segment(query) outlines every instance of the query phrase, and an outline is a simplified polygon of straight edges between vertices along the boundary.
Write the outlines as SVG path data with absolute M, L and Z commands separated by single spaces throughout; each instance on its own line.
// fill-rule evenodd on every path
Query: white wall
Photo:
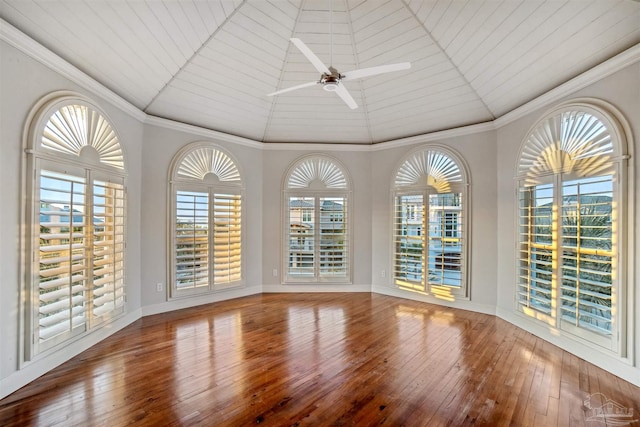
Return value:
M 0 188 L 3 204 L 0 214 L 0 228 L 2 235 L 0 250 L 0 397 L 34 379 L 139 317 L 141 304 L 140 293 L 140 233 L 141 171 L 139 167 L 141 160 L 143 132 L 143 124 L 94 94 L 90 93 L 5 43 L 0 41 L 0 150 Z M 128 175 L 126 182 L 128 189 L 126 267 L 127 293 L 126 315 L 115 322 L 102 328 L 90 336 L 63 347 L 58 351 L 45 357 L 38 358 L 20 368 L 19 352 L 21 339 L 19 318 L 22 314 L 20 268 L 20 235 L 22 231 L 20 212 L 23 202 L 21 186 L 21 166 L 23 158 L 23 128 L 30 110 L 44 95 L 61 90 L 69 90 L 84 94 L 93 99 L 103 108 L 119 135 L 124 152 Z
M 628 360 L 620 360 L 593 346 L 568 340 L 567 336 L 557 335 L 532 320 L 515 313 L 515 294 L 516 204 L 516 164 L 521 144 L 532 126 L 542 117 L 547 110 L 563 101 L 586 97 L 604 100 L 616 107 L 630 123 L 632 134 L 630 150 L 631 154 L 640 152 L 640 63 L 636 63 L 570 95 L 530 113 L 519 119 L 499 128 L 497 132 L 497 220 L 500 225 L 497 235 L 497 272 L 497 315 L 536 334 L 553 343 L 640 386 L 640 366 L 637 359 L 640 354 L 640 315 L 636 313 L 640 303 L 640 286 L 639 282 L 640 262 L 638 255 L 640 236 L 640 211 L 635 208 L 635 235 L 629 236 L 629 243 L 636 248 L 635 258 L 630 260 L 631 264 L 635 264 L 636 279 L 630 278 L 628 285 L 632 301 L 629 307 L 631 351 L 636 355 Z M 640 185 L 640 174 L 635 173 L 636 200 Z M 636 167 L 640 166 L 636 159 Z

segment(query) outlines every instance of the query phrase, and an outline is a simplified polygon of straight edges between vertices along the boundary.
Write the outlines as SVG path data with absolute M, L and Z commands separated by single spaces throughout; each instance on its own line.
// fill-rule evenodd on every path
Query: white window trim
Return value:
M 168 216 L 167 233 L 169 246 L 167 250 L 168 266 L 169 266 L 166 297 L 168 301 L 203 295 L 211 294 L 245 286 L 245 244 L 246 236 L 245 221 L 246 201 L 243 176 L 244 176 L 239 163 L 231 153 L 214 142 L 206 141 L 199 141 L 188 144 L 176 153 L 169 168 L 168 203 Z M 177 195 L 177 191 L 197 191 L 209 194 L 209 206 L 211 206 L 214 194 L 231 194 L 240 196 L 241 204 L 240 216 L 241 220 L 241 232 L 240 247 L 241 253 L 240 268 L 240 280 L 224 283 L 212 283 L 213 273 L 213 255 L 209 256 L 210 265 L 208 286 L 206 288 L 177 291 L 175 279 L 176 267 L 175 247 L 176 243 L 175 227 Z M 239 177 L 237 182 L 228 183 L 220 182 L 211 182 L 178 176 L 178 169 L 184 159 L 191 153 L 201 148 L 216 150 L 227 156 L 237 170 Z M 212 212 L 210 210 L 208 218 L 210 225 Z
M 447 300 L 463 300 L 467 301 L 471 299 L 471 287 L 469 281 L 470 261 L 469 256 L 471 245 L 471 196 L 470 191 L 471 183 L 467 165 L 459 154 L 449 147 L 438 144 L 428 144 L 414 148 L 401 158 L 392 175 L 391 189 L 390 248 L 390 262 L 388 266 L 390 285 L 399 289 L 412 291 Z M 396 224 L 395 211 L 396 201 L 399 196 L 412 195 L 422 195 L 424 206 L 428 208 L 428 194 L 440 194 L 428 186 L 420 183 L 400 186 L 394 184 L 399 171 L 407 161 L 416 154 L 425 151 L 437 151 L 451 158 L 457 165 L 461 174 L 461 181 L 449 183 L 451 191 L 462 193 L 463 217 L 462 231 L 464 239 L 461 255 L 461 287 L 456 287 L 429 283 L 427 273 L 428 253 L 424 253 L 423 266 L 423 279 L 419 289 L 400 286 L 396 284 L 395 269 L 395 232 Z M 422 234 L 423 240 L 428 239 L 428 222 L 428 213 L 426 211 L 423 219 Z M 425 248 L 429 246 L 425 244 Z
M 533 130 L 550 118 L 569 110 L 585 111 L 601 120 L 612 135 L 614 152 L 610 159 L 611 163 L 609 170 L 614 173 L 614 203 L 618 203 L 618 242 L 617 249 L 624 249 L 618 255 L 618 281 L 611 293 L 617 292 L 617 298 L 624 302 L 618 305 L 613 321 L 617 327 L 611 340 L 602 340 L 577 328 L 560 327 L 556 314 L 550 316 L 535 310 L 522 310 L 519 301 L 517 288 L 519 277 L 519 266 L 515 268 L 515 287 L 513 306 L 514 313 L 518 316 L 531 321 L 541 322 L 552 329 L 552 333 L 560 335 L 569 340 L 576 341 L 597 351 L 601 351 L 614 356 L 626 363 L 632 363 L 634 359 L 634 326 L 633 306 L 635 299 L 635 245 L 632 237 L 635 231 L 634 225 L 636 196 L 634 185 L 634 164 L 631 150 L 633 146 L 631 127 L 622 113 L 615 107 L 607 102 L 593 98 L 580 98 L 559 104 L 546 112 L 530 128 L 523 139 L 518 155 L 515 160 L 515 171 L 519 170 L 521 156 L 526 143 Z M 518 193 L 528 177 L 516 176 L 514 180 L 515 190 L 515 247 L 516 255 L 520 252 L 518 227 L 519 203 Z M 554 189 L 559 190 L 555 183 L 566 181 L 561 178 L 562 172 L 538 175 L 539 182 L 554 182 Z M 554 204 L 559 197 L 559 191 L 554 191 Z M 570 179 L 571 174 L 563 173 Z M 615 189 L 622 184 L 622 188 Z
M 102 163 L 98 159 L 82 157 L 54 151 L 40 145 L 44 129 L 52 114 L 67 105 L 83 105 L 97 112 L 109 125 L 119 141 L 118 133 L 108 115 L 90 99 L 81 94 L 70 91 L 58 91 L 49 94 L 40 99 L 28 114 L 23 130 L 23 141 L 24 153 L 22 165 L 22 185 L 25 201 L 20 204 L 20 217 L 25 225 L 20 239 L 21 299 L 23 303 L 19 305 L 20 315 L 20 346 L 19 363 L 20 367 L 48 356 L 62 348 L 91 334 L 126 314 L 127 264 L 127 254 L 126 243 L 128 234 L 127 207 L 126 153 L 124 145 L 118 144 L 122 154 L 122 169 Z M 39 246 L 39 209 L 35 209 L 35 201 L 39 199 L 39 172 L 43 169 L 60 172 L 75 171 L 75 176 L 86 178 L 91 173 L 91 182 L 97 180 L 113 179 L 121 182 L 124 190 L 124 239 L 123 260 L 124 304 L 122 308 L 97 322 L 90 318 L 86 320 L 87 327 L 82 331 L 70 334 L 65 340 L 55 340 L 41 347 L 37 339 L 38 332 L 36 329 L 39 297 L 33 285 L 39 268 L 34 252 Z
M 323 154 L 315 154 L 304 155 L 293 162 L 285 174 L 282 185 L 283 191 L 282 207 L 281 244 L 282 259 L 281 264 L 281 284 L 286 285 L 311 284 L 326 284 L 349 285 L 353 283 L 353 226 L 352 217 L 354 219 L 352 197 L 352 182 L 347 170 L 341 162 L 333 157 Z M 314 277 L 292 277 L 288 274 L 290 249 L 289 244 L 289 197 L 305 197 L 312 198 L 316 201 L 324 197 L 345 197 L 347 208 L 343 221 L 347 224 L 346 228 L 347 252 L 347 271 L 345 277 L 321 277 L 318 273 L 319 263 L 314 263 Z M 346 188 L 334 189 L 288 188 L 289 179 L 299 165 L 303 162 L 315 159 L 321 159 L 333 163 L 342 173 L 346 182 Z M 314 212 L 316 221 L 319 217 L 320 212 Z

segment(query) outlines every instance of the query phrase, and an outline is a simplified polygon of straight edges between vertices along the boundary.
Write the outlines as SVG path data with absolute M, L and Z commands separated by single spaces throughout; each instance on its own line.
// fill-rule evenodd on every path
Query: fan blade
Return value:
M 327 66 L 308 48 L 304 42 L 297 38 L 290 38 L 291 42 L 295 44 L 296 46 L 320 73 L 332 74 L 331 73 Z
M 268 94 L 266 95 L 268 96 L 272 96 L 296 90 L 303 88 L 312 86 L 318 84 L 317 80 L 312 82 L 310 82 L 295 86 L 284 89 Z
M 346 81 L 358 79 L 365 77 L 370 76 L 397 71 L 404 70 L 411 68 L 411 65 L 408 61 L 403 63 L 399 63 L 354 70 L 347 72 L 343 74 L 341 80 Z
M 352 109 L 356 109 L 358 106 L 357 104 L 348 91 L 344 85 L 340 84 L 338 84 L 336 89 L 335 91 L 346 104 Z

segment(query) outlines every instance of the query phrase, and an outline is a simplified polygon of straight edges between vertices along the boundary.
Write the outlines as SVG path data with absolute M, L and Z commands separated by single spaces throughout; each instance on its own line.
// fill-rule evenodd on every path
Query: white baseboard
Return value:
M 334 292 L 347 293 L 364 292 L 371 293 L 371 286 L 367 285 L 321 284 L 303 284 L 299 285 L 293 284 L 288 284 L 284 285 L 281 284 L 277 285 L 263 285 L 262 290 L 263 293 L 324 293 Z
M 0 379 L 0 400 L 65 362 L 69 360 L 132 323 L 141 318 L 141 311 L 138 309 L 103 326 L 91 333 L 81 338 L 66 345 L 61 349 L 50 354 L 27 363 L 20 369 L 12 373 L 7 377 Z
M 158 304 L 142 307 L 142 317 L 198 306 L 216 302 L 228 300 L 261 293 L 263 289 L 257 285 L 252 287 L 244 287 L 234 288 L 210 294 L 174 299 Z
M 385 286 L 377 286 L 373 285 L 372 292 L 374 293 L 423 302 L 454 308 L 477 312 L 485 314 L 494 315 L 496 314 L 494 306 L 474 303 L 471 301 L 464 299 L 460 299 L 451 301 L 440 299 L 430 295 L 426 295 L 421 293 L 404 290 L 395 287 Z
M 635 385 L 640 387 L 640 369 L 631 365 L 631 361 L 620 358 L 596 347 L 584 344 L 566 333 L 562 331 L 552 330 L 545 326 L 521 316 L 514 312 L 500 308 L 497 308 L 496 315 L 500 318 L 578 357 L 603 369 Z

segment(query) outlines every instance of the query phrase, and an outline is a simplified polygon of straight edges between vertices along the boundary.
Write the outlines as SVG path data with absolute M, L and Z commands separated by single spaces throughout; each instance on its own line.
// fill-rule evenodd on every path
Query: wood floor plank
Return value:
M 0 426 L 238 426 L 258 424 L 273 426 L 368 425 L 445 426 L 472 425 L 503 426 L 592 426 L 584 401 L 591 396 L 603 396 L 638 414 L 640 389 L 496 317 L 380 295 L 364 293 L 328 294 L 263 294 L 142 318 L 4 399 L 0 401 Z

